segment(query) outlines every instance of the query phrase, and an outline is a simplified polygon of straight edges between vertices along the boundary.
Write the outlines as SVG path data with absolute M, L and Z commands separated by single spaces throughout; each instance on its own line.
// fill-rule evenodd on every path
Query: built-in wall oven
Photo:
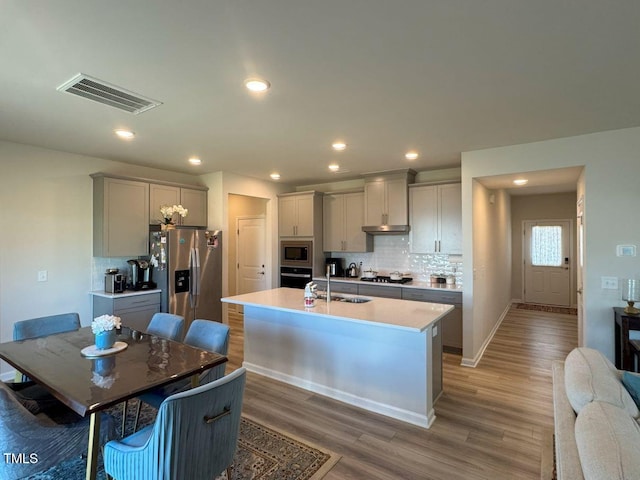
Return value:
M 283 287 L 297 288 L 304 289 L 305 285 L 312 280 L 312 268 L 296 267 L 281 267 L 280 280 L 280 286 Z
M 304 288 L 307 283 L 311 282 L 312 278 L 313 254 L 313 244 L 311 240 L 288 240 L 280 242 L 280 287 Z

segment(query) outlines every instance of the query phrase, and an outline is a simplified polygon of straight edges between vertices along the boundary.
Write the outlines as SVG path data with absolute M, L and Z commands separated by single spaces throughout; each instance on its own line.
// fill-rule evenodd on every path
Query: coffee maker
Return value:
M 146 260 L 131 259 L 126 262 L 130 265 L 130 282 L 129 287 L 133 290 L 143 290 L 156 288 L 156 283 L 152 281 L 153 266 Z
M 330 276 L 335 277 L 343 277 L 344 275 L 343 262 L 343 258 L 326 258 L 326 264 L 330 272 Z

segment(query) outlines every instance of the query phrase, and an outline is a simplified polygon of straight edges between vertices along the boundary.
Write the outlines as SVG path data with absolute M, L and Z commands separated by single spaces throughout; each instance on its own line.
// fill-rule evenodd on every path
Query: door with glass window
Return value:
M 570 220 L 555 220 L 551 221 L 525 221 L 523 250 L 524 256 L 524 293 L 523 297 L 526 303 L 532 303 L 562 306 L 570 306 L 571 300 L 571 241 L 572 233 Z

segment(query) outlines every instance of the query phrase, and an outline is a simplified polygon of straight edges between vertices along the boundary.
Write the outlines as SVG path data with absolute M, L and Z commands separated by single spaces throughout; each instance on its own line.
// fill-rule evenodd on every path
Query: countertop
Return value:
M 451 305 L 376 297 L 368 297 L 371 301 L 357 304 L 335 301 L 329 303 L 319 299 L 315 301 L 315 307 L 309 308 L 304 308 L 304 291 L 300 289 L 288 288 L 279 288 L 223 298 L 222 302 L 293 312 L 316 317 L 327 316 L 360 323 L 372 324 L 420 332 L 455 308 Z M 346 297 L 355 295 L 339 294 Z
M 159 289 L 149 289 L 145 290 L 140 290 L 136 291 L 132 290 L 126 290 L 122 293 L 110 293 L 103 290 L 91 291 L 90 295 L 98 296 L 112 299 L 116 298 L 120 298 L 134 296 L 150 294 L 156 293 L 160 293 L 162 291 Z
M 457 284 L 448 285 L 414 280 L 404 284 L 392 282 L 380 282 L 364 281 L 359 278 L 339 277 L 331 277 L 331 282 L 353 283 L 365 285 L 397 287 L 436 290 L 443 290 L 455 292 L 463 292 L 462 286 Z M 326 277 L 313 277 L 313 281 L 326 281 Z

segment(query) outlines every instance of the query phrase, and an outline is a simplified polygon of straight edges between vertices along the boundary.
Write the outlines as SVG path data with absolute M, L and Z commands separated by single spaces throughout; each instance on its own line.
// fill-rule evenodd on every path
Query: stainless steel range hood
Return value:
M 375 235 L 380 235 L 385 234 L 389 235 L 396 234 L 407 234 L 410 230 L 410 225 L 375 225 L 373 226 L 362 226 L 362 231 L 368 234 Z

